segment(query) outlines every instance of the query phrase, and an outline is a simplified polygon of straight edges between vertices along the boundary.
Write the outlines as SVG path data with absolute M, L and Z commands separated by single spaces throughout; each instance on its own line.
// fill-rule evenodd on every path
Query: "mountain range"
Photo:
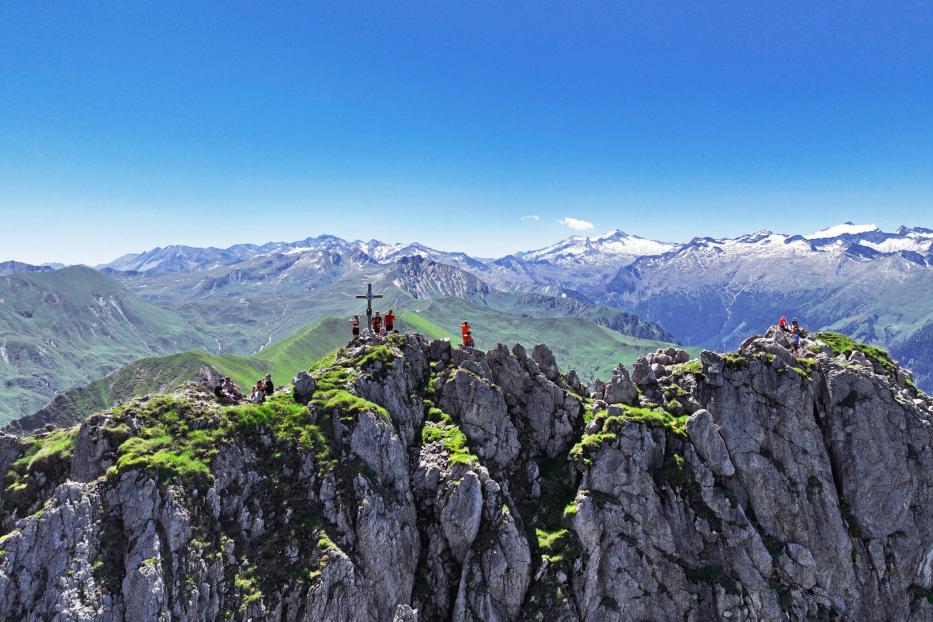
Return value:
M 697 237 L 685 243 L 654 241 L 617 230 L 598 237 L 574 236 L 551 246 L 491 259 L 438 250 L 419 243 L 393 244 L 376 241 L 348 241 L 328 234 L 292 242 L 235 245 L 225 249 L 171 246 L 123 256 L 94 270 L 77 266 L 59 270 L 7 261 L 0 284 L 0 380 L 5 388 L 0 404 L 0 420 L 33 413 L 60 391 L 83 386 L 136 359 L 199 350 L 213 356 L 254 356 L 325 318 L 342 318 L 363 310 L 357 297 L 369 282 L 382 295 L 377 308 L 416 313 L 454 333 L 463 316 L 487 310 L 496 315 L 499 328 L 484 333 L 483 323 L 473 323 L 481 345 L 492 338 L 529 340 L 530 318 L 574 318 L 594 325 L 582 333 L 594 338 L 600 327 L 634 339 L 724 349 L 735 347 L 745 333 L 775 322 L 779 315 L 798 316 L 807 329 L 837 329 L 885 347 L 915 374 L 916 384 L 930 390 L 933 380 L 933 230 L 914 226 L 885 232 L 872 225 L 843 224 L 810 234 L 781 234 L 763 231 L 727 239 Z M 560 352 L 563 359 L 585 368 L 588 380 L 607 370 L 605 357 L 574 356 L 573 350 L 592 352 L 600 350 L 579 339 Z M 119 309 L 136 309 L 124 319 Z
M 779 315 L 798 316 L 805 327 L 838 329 L 886 347 L 906 365 L 914 369 L 922 386 L 933 387 L 933 370 L 929 361 L 933 336 L 933 229 L 902 226 L 888 233 L 875 226 L 845 223 L 807 234 L 784 234 L 762 231 L 731 238 L 697 237 L 685 243 L 657 242 L 616 230 L 600 237 L 574 236 L 551 246 L 494 259 L 475 258 L 460 252 L 445 252 L 419 244 L 388 244 L 377 241 L 347 241 L 327 235 L 289 243 L 270 243 L 259 246 L 239 245 L 224 250 L 170 247 L 123 257 L 102 267 L 144 298 L 209 307 L 211 299 L 228 296 L 257 297 L 261 288 L 279 294 L 297 286 L 303 293 L 330 288 L 354 271 L 384 288 L 395 286 L 416 298 L 441 294 L 484 302 L 499 292 L 533 294 L 619 308 L 659 325 L 678 341 L 703 347 L 733 348 L 750 329 L 775 322 Z M 416 270 L 402 262 L 411 256 L 425 259 Z M 182 270 L 180 256 L 200 268 Z

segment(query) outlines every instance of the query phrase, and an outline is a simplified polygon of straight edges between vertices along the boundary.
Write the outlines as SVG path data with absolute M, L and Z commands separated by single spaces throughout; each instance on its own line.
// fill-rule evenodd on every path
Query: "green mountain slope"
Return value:
M 435 338 L 448 337 L 459 342 L 460 333 L 459 324 L 465 319 L 470 321 L 477 346 L 486 349 L 497 343 L 513 344 L 520 343 L 528 347 L 541 343 L 547 343 L 567 369 L 575 369 L 584 381 L 590 382 L 599 377 L 609 378 L 612 369 L 620 363 L 631 364 L 638 356 L 672 345 L 666 342 L 631 337 L 581 318 L 543 318 L 521 317 L 466 302 L 456 298 L 445 298 L 427 303 L 423 308 L 401 314 L 401 328 L 417 330 Z
M 161 357 L 146 358 L 129 364 L 92 383 L 63 392 L 35 413 L 12 422 L 6 430 L 16 433 L 31 431 L 49 423 L 57 425 L 70 425 L 95 412 L 144 394 L 169 391 L 188 381 L 196 381 L 207 384 L 214 383 L 219 376 L 230 376 L 245 390 L 264 374 L 272 374 L 274 382 L 282 384 L 290 381 L 295 373 L 308 367 L 309 363 L 346 344 L 349 337 L 345 321 L 329 318 L 308 326 L 292 336 L 265 349 L 253 357 L 244 357 L 233 355 L 214 355 L 201 351 L 193 351 Z
M 210 338 L 173 312 L 137 298 L 116 281 L 90 268 L 73 267 L 46 273 L 18 273 L 0 276 L 0 424 L 43 406 L 56 393 L 101 377 L 116 368 L 143 357 L 210 347 Z

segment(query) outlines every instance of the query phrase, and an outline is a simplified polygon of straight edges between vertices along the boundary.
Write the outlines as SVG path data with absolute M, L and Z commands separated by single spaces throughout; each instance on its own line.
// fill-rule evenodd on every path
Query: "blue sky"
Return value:
M 412 241 L 491 257 L 546 244 L 575 232 L 559 222 L 567 217 L 592 223 L 594 235 L 615 228 L 658 239 L 684 240 L 697 235 L 726 236 L 763 228 L 802 233 L 845 220 L 933 227 L 933 3 L 630 2 L 178 3 L 163 2 L 0 3 L 0 215 L 9 225 L 0 229 L 0 260 L 92 262 L 171 243 L 211 245 L 298 239 L 325 232 L 352 238 Z

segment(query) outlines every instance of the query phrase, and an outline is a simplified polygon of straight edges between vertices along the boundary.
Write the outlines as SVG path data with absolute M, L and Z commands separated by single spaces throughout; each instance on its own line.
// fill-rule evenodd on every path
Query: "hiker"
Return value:
M 253 388 L 249 400 L 251 403 L 258 404 L 262 404 L 265 400 L 264 382 L 260 379 Z
M 786 316 L 782 315 L 779 320 L 779 329 L 784 332 L 789 332 L 789 330 L 787 324 Z
M 374 334 L 379 335 L 383 335 L 382 326 L 383 318 L 377 310 L 372 320 L 372 329 Z
M 460 324 L 462 335 L 462 348 L 471 348 L 475 347 L 475 343 L 472 337 L 471 332 L 471 326 L 468 321 L 465 321 Z
M 360 331 L 360 319 L 359 315 L 354 315 L 352 319 L 349 320 L 352 330 L 353 340 L 354 342 L 359 341 Z
M 224 387 L 224 379 L 221 380 L 215 387 L 213 392 L 216 398 L 222 402 L 228 402 L 233 401 L 231 397 L 226 391 Z
M 394 322 L 396 318 L 394 314 L 392 308 L 384 315 L 385 329 L 386 333 L 391 333 L 396 332 L 394 328 Z
M 264 378 L 263 389 L 266 396 L 270 396 L 275 392 L 275 387 L 270 374 L 267 374 Z
M 791 333 L 792 344 L 794 349 L 794 355 L 796 356 L 798 352 L 800 344 L 800 339 L 802 330 L 799 325 L 797 318 L 793 318 L 790 331 Z
M 238 386 L 234 383 L 230 377 L 226 377 L 224 380 L 223 388 L 231 398 L 236 401 L 243 398 L 243 395 Z

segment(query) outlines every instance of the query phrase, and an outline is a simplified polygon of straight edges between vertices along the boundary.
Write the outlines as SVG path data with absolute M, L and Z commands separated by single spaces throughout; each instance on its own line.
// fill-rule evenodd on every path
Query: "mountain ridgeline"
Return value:
M 564 374 L 548 346 L 464 350 L 415 334 L 376 338 L 330 355 L 262 405 L 224 406 L 194 385 L 136 399 L 88 418 L 78 426 L 19 437 L 0 435 L 0 532 L 0 611 L 6 619 L 404 621 L 465 620 L 930 620 L 933 610 L 933 401 L 914 387 L 910 375 L 882 351 L 835 333 L 813 334 L 795 357 L 784 332 L 747 338 L 735 353 L 702 352 L 697 359 L 677 347 L 658 349 L 589 388 L 572 372 Z
M 351 282 L 354 289 L 367 278 L 385 288 L 403 290 L 405 295 L 395 299 L 455 296 L 483 305 L 498 292 L 508 294 L 527 293 L 613 306 L 638 315 L 641 320 L 659 325 L 681 343 L 719 349 L 734 349 L 749 332 L 773 322 L 780 314 L 797 315 L 809 327 L 840 331 L 886 348 L 916 373 L 918 384 L 933 391 L 933 369 L 928 346 L 933 329 L 933 229 L 903 226 L 889 233 L 872 226 L 847 223 L 805 235 L 784 234 L 761 231 L 725 240 L 699 236 L 685 243 L 657 242 L 619 231 L 596 237 L 575 236 L 548 247 L 493 259 L 479 259 L 418 244 L 347 241 L 328 235 L 295 242 L 236 246 L 224 251 L 175 246 L 125 257 L 107 266 L 130 289 L 149 300 L 158 300 L 196 318 L 224 317 L 241 305 L 220 305 L 220 300 L 263 300 L 249 311 L 258 319 L 267 313 L 281 323 L 279 339 L 300 326 L 280 317 L 303 312 L 301 325 L 325 303 L 266 301 L 258 290 L 274 290 L 279 299 L 286 300 L 296 291 L 328 294 L 330 300 L 341 300 Z M 424 264 L 403 264 L 410 257 L 423 257 Z M 340 315 L 332 310 L 316 316 Z
M 300 356 L 284 357 L 297 341 L 310 345 L 309 333 L 328 348 L 317 356 L 344 344 L 348 329 L 343 318 L 362 311 L 356 295 L 374 281 L 385 306 L 401 313 L 430 309 L 432 320 L 445 325 L 453 335 L 465 317 L 489 321 L 480 338 L 513 341 L 526 338 L 532 325 L 539 331 L 538 340 L 550 340 L 589 380 L 622 358 L 674 342 L 675 338 L 658 325 L 617 308 L 567 298 L 497 291 L 464 270 L 418 257 L 403 258 L 391 264 L 363 269 L 339 255 L 260 259 L 254 268 L 238 267 L 223 275 L 173 272 L 148 274 L 120 283 L 104 273 L 78 266 L 52 272 L 18 273 L 0 278 L 0 424 L 29 415 L 31 422 L 74 422 L 94 408 L 108 407 L 117 399 L 178 385 L 178 380 L 206 377 L 200 371 L 208 366 L 243 383 L 255 382 L 255 373 L 274 371 L 277 378 L 289 378 L 301 368 L 310 353 L 299 348 Z M 543 319 L 570 318 L 566 332 Z M 327 330 L 315 330 L 325 320 Z
M 225 249 L 170 246 L 120 258 L 96 272 L 79 266 L 60 270 L 8 261 L 0 272 L 0 424 L 38 411 L 58 394 L 85 386 L 135 360 L 198 351 L 210 356 L 251 358 L 275 343 L 284 342 L 325 318 L 343 318 L 363 311 L 358 296 L 370 282 L 384 297 L 378 302 L 439 335 L 456 335 L 456 326 L 465 319 L 482 317 L 487 326 L 474 322 L 481 341 L 545 341 L 587 381 L 608 371 L 608 366 L 658 344 L 630 343 L 625 356 L 611 360 L 619 337 L 724 350 L 736 348 L 745 335 L 783 315 L 798 316 L 807 327 L 843 332 L 883 347 L 914 372 L 917 386 L 933 391 L 933 229 L 900 227 L 895 233 L 849 223 L 806 235 L 786 235 L 764 231 L 729 239 L 699 237 L 682 244 L 656 242 L 618 231 L 597 237 L 574 236 L 552 246 L 496 259 L 476 259 L 463 253 L 439 251 L 417 243 L 352 242 L 325 235 L 290 243 L 242 244 Z M 547 320 L 572 319 L 563 335 Z M 238 380 L 248 380 L 245 367 L 237 365 Z M 108 399 L 94 401 L 106 408 Z

